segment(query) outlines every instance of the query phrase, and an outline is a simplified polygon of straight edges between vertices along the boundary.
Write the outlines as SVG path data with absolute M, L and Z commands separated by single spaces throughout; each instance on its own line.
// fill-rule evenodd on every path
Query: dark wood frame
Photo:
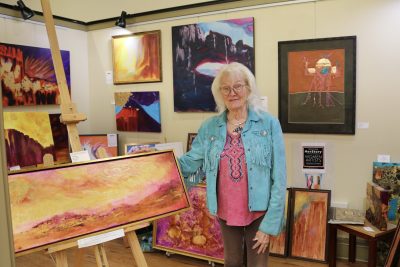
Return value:
M 112 36 L 112 52 L 113 72 L 113 81 L 115 85 L 122 84 L 143 83 L 162 82 L 162 57 L 161 48 L 162 44 L 161 37 L 161 31 L 159 30 L 153 30 L 155 31 L 150 31 L 134 33 L 125 35 Z M 148 34 L 157 34 L 158 36 L 159 43 L 158 44 L 159 47 L 158 52 L 159 63 L 158 68 L 160 75 L 159 79 L 157 80 L 149 80 L 151 81 L 143 80 L 138 80 L 136 81 L 132 79 L 131 81 L 116 81 L 115 77 L 116 77 L 115 73 L 116 73 L 115 63 L 114 50 L 114 40 L 117 39 L 132 37 L 141 35 L 145 35 Z
M 400 220 L 399 220 L 395 234 L 389 251 L 389 254 L 386 261 L 385 266 L 386 267 L 396 267 L 400 266 Z
M 312 189 L 300 188 L 291 188 L 290 219 L 290 227 L 289 231 L 290 239 L 289 246 L 289 250 L 288 255 L 290 256 L 288 257 L 317 262 L 322 262 L 326 263 L 328 260 L 328 247 L 329 241 L 328 243 L 329 236 L 328 223 L 328 219 L 331 197 L 331 191 L 329 190 Z M 300 192 L 319 193 L 326 194 L 327 207 L 326 212 L 326 219 L 325 223 L 326 229 L 325 252 L 324 259 L 322 260 L 314 259 L 305 257 L 297 256 L 293 256 L 292 254 L 293 238 L 294 222 L 295 224 L 294 217 L 296 196 L 296 192 Z
M 356 86 L 356 36 L 315 39 L 288 41 L 284 41 L 278 42 L 279 76 L 279 119 L 284 133 L 311 133 L 334 134 L 355 134 Z M 288 56 L 289 52 L 294 52 L 318 50 L 324 49 L 345 49 L 344 84 L 344 116 L 345 124 L 325 123 L 289 122 L 289 89 Z
M 188 133 L 187 145 L 187 149 L 186 152 L 188 152 L 191 148 L 192 143 L 197 135 L 197 133 Z

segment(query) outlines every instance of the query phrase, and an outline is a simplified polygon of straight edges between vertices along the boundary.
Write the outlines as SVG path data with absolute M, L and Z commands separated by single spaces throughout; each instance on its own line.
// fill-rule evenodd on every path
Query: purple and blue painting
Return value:
M 0 79 L 2 90 L 2 100 L 3 106 L 36 105 L 41 105 L 60 104 L 60 95 L 50 49 L 10 44 L 0 43 Z M 70 55 L 69 51 L 61 51 L 61 55 L 65 72 L 67 85 L 70 91 L 71 86 L 70 75 Z
M 115 103 L 116 123 L 118 131 L 147 132 L 161 132 L 160 103 L 159 92 L 117 92 L 115 95 Z
M 254 18 L 242 18 L 213 22 L 176 26 L 172 28 L 173 56 L 174 105 L 175 112 L 216 112 L 216 105 L 211 92 L 211 85 L 214 78 L 223 65 L 233 62 L 238 62 L 243 64 L 249 68 L 253 73 L 255 72 L 254 45 Z

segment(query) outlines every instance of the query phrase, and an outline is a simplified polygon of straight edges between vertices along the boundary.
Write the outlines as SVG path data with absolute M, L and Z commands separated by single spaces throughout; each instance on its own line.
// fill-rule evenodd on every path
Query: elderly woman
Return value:
M 224 242 L 224 249 L 225 267 L 243 267 L 243 259 L 247 257 L 247 267 L 266 267 L 268 261 L 270 236 L 279 234 L 283 223 L 286 188 L 286 175 L 284 143 L 281 128 L 278 120 L 263 110 L 253 74 L 244 65 L 237 63 L 231 63 L 223 67 L 215 78 L 212 87 L 212 92 L 218 107 L 220 114 L 207 120 L 202 124 L 189 152 L 179 158 L 182 173 L 186 177 L 202 166 L 206 174 L 207 190 L 207 203 L 210 213 L 218 217 Z

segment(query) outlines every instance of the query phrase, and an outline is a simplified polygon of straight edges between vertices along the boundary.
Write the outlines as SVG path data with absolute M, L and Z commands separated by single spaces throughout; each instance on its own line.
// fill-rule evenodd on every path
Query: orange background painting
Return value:
M 327 224 L 327 213 L 329 198 L 328 194 L 324 192 L 313 191 L 294 191 L 294 206 L 293 210 L 294 214 L 294 218 L 291 229 L 292 238 L 291 239 L 291 256 L 296 257 L 306 258 L 323 261 L 326 261 L 326 246 Z
M 173 152 L 167 151 L 144 155 L 89 163 L 79 165 L 8 175 L 15 251 L 20 252 L 30 250 L 34 248 L 43 249 L 54 243 L 108 229 L 112 229 L 136 222 L 142 222 L 158 217 L 162 217 L 189 207 L 188 199 Z
M 161 72 L 160 31 L 137 33 L 132 35 L 118 36 L 113 36 L 113 52 L 114 74 L 114 84 L 123 83 L 129 83 L 150 82 L 161 81 Z
M 305 61 L 308 61 L 308 68 L 315 68 L 317 61 L 322 58 L 326 58 L 330 60 L 332 67 L 337 67 L 337 74 L 332 77 L 331 82 L 332 82 L 330 92 L 344 92 L 344 83 L 345 49 L 331 49 L 329 50 L 301 51 L 291 52 L 288 53 L 288 76 L 289 94 L 296 93 L 302 93 L 310 91 L 311 85 L 315 76 L 307 72 L 305 65 Z
M 108 146 L 108 139 L 107 135 L 80 135 L 79 138 L 82 146 L 85 150 L 89 151 L 90 158 L 93 159 L 98 159 L 118 156 L 118 147 L 116 146 L 112 147 Z

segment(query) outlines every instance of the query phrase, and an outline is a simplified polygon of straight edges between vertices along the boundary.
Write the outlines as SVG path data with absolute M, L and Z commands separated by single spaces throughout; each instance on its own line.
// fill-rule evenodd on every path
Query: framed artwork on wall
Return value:
M 289 231 L 288 231 L 290 223 L 290 215 L 289 211 L 290 205 L 289 207 L 291 196 L 291 190 L 289 187 L 286 191 L 286 196 L 284 224 L 281 233 L 277 236 L 271 236 L 269 250 L 270 248 L 270 254 L 274 256 L 285 257 L 288 255 L 289 237 Z
M 33 166 L 36 167 L 37 165 L 42 164 L 46 155 L 52 157 L 54 162 L 54 143 L 50 123 L 49 114 L 46 112 L 4 112 L 3 116 L 4 118 L 5 143 L 7 162 L 7 167 L 9 168 L 19 166 L 20 168 Z
M 206 187 L 197 185 L 190 188 L 188 192 L 191 204 L 191 208 L 187 211 L 182 213 L 160 219 L 154 222 L 153 227 L 153 246 L 154 248 L 174 253 L 181 254 L 214 262 L 223 263 L 224 257 L 224 253 L 222 237 L 220 226 L 216 217 L 212 216 L 208 211 L 206 204 Z
M 216 105 L 211 90 L 211 85 L 214 78 L 223 65 L 233 62 L 239 62 L 245 65 L 255 74 L 254 41 L 254 17 L 232 19 L 220 21 L 199 23 L 172 27 L 173 78 L 174 94 L 174 110 L 177 112 L 216 112 Z
M 115 134 L 116 138 L 116 143 L 110 142 L 109 135 L 105 134 L 86 134 L 82 135 L 79 135 L 80 142 L 84 150 L 88 151 L 91 160 L 97 159 L 101 159 L 118 156 L 118 134 Z
M 160 102 L 159 92 L 119 92 L 115 93 L 115 102 L 116 126 L 118 131 L 145 132 L 161 132 Z
M 15 253 L 24 253 L 42 250 L 64 241 L 75 241 L 90 234 L 120 229 L 127 227 L 135 223 L 147 222 L 185 210 L 190 207 L 188 197 L 173 151 L 164 151 L 147 154 L 125 156 L 97 161 L 60 165 L 56 167 L 12 174 L 8 175 Z
M 279 119 L 281 123 L 283 132 L 290 133 L 311 133 L 334 134 L 355 134 L 356 76 L 356 36 L 289 41 L 282 41 L 278 43 L 279 71 Z
M 112 37 L 113 73 L 114 84 L 142 83 L 149 82 L 158 82 L 162 81 L 161 54 L 161 31 L 157 30 L 157 31 L 142 32 L 126 35 L 114 36 Z
M 330 206 L 330 198 L 331 194 L 330 190 L 318 190 L 299 188 L 292 188 L 292 194 L 290 212 L 291 219 L 290 230 L 289 257 L 291 257 L 323 262 L 327 262 L 327 253 L 328 249 L 327 245 L 328 235 L 327 227 L 328 219 L 328 213 Z M 310 240 L 313 242 L 306 242 Z
M 2 100 L 3 106 L 42 105 L 49 105 L 60 104 L 60 96 L 50 49 L 19 45 L 12 44 L 0 43 L 0 81 L 2 89 Z M 67 87 L 71 90 L 70 67 L 70 52 L 61 50 L 61 56 L 63 65 L 65 72 Z

